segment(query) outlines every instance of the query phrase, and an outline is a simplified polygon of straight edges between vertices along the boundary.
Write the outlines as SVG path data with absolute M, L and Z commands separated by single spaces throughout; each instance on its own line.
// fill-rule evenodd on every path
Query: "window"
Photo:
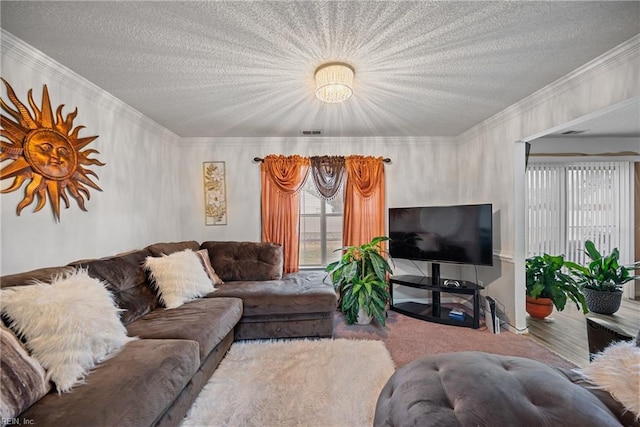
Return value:
M 340 258 L 340 252 L 333 252 L 343 246 L 342 245 L 343 194 L 340 190 L 332 200 L 325 200 L 319 195 L 312 178 L 308 178 L 301 193 L 300 202 L 300 266 L 324 266 Z
M 564 254 L 566 259 L 582 264 L 586 262 L 584 251 L 584 241 L 592 240 L 601 253 L 610 253 L 613 248 L 619 248 L 622 263 L 632 263 L 633 248 L 632 211 L 633 190 L 632 169 L 629 162 L 566 163 L 530 164 L 527 170 L 527 228 L 528 256 L 544 253 L 555 254 Z

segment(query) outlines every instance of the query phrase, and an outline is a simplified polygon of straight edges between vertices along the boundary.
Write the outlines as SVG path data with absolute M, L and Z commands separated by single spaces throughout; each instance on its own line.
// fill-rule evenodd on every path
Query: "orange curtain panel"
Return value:
M 303 186 L 309 170 L 310 160 L 297 155 L 291 156 L 269 155 L 264 160 L 261 166 L 261 173 L 262 193 L 261 197 L 262 221 L 262 241 L 281 244 L 283 248 L 284 273 L 298 272 L 299 254 L 299 191 Z
M 369 242 L 374 237 L 385 235 L 385 187 L 384 166 L 382 157 L 349 156 L 345 158 L 346 176 L 344 193 L 344 202 L 343 242 L 344 246 L 360 245 Z

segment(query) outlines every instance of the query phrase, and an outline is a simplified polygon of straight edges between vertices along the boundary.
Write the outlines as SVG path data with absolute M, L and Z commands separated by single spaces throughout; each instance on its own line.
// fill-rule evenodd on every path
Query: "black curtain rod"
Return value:
M 254 157 L 253 161 L 262 163 L 264 160 L 264 158 L 256 157 Z M 385 163 L 391 163 L 391 159 L 389 158 L 384 158 L 383 161 Z

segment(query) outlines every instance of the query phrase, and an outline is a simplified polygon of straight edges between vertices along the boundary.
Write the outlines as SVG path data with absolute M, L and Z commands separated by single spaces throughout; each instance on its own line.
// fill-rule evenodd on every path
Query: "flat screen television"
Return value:
M 492 204 L 476 204 L 469 205 L 410 207 L 389 209 L 389 252 L 391 257 L 413 260 L 493 266 L 492 221 Z

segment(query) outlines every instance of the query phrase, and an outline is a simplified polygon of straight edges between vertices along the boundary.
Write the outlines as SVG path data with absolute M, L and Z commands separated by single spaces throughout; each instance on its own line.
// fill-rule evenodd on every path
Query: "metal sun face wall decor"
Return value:
M 40 211 L 46 203 L 47 195 L 52 207 L 56 222 L 60 220 L 60 200 L 64 201 L 65 207 L 69 208 L 68 193 L 75 198 L 80 208 L 86 212 L 84 198 L 90 199 L 89 187 L 99 191 L 103 191 L 88 175 L 98 178 L 93 171 L 86 169 L 84 165 L 93 165 L 102 166 L 106 164 L 87 156 L 100 153 L 92 149 L 80 151 L 99 136 L 94 136 L 79 138 L 79 132 L 84 126 L 73 127 L 73 121 L 77 115 L 77 108 L 63 119 L 62 110 L 65 105 L 60 105 L 54 114 L 50 101 L 47 86 L 43 87 L 41 108 L 37 107 L 32 96 L 32 89 L 28 93 L 28 101 L 33 113 L 19 100 L 6 80 L 2 79 L 6 87 L 8 96 L 15 109 L 11 108 L 0 97 L 0 104 L 2 108 L 0 138 L 0 162 L 12 161 L 0 169 L 0 180 L 14 178 L 14 182 L 0 193 L 8 193 L 19 189 L 25 181 L 29 181 L 25 190 L 25 196 L 17 207 L 17 215 L 37 197 L 38 201 L 34 212 Z
M 226 193 L 225 162 L 203 162 L 204 191 L 205 213 L 205 225 L 227 225 Z

